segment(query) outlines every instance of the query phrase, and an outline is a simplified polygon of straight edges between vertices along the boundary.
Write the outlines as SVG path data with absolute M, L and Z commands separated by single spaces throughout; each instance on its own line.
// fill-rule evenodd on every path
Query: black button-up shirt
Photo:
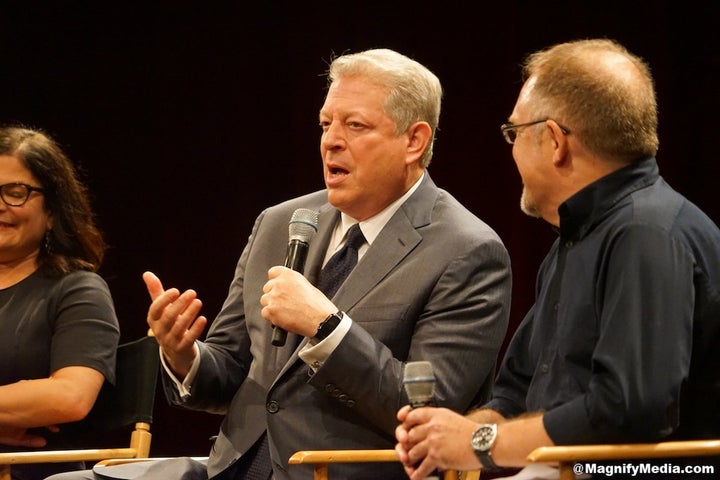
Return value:
M 720 232 L 717 226 L 693 204 L 669 187 L 660 176 L 654 157 L 616 171 L 583 189 L 561 205 L 559 237 L 542 264 L 537 277 L 536 302 L 518 328 L 504 358 L 489 407 L 509 417 L 525 412 L 544 411 L 544 426 L 555 444 L 599 443 L 617 441 L 649 441 L 673 434 L 677 437 L 700 437 L 720 434 L 720 248 Z

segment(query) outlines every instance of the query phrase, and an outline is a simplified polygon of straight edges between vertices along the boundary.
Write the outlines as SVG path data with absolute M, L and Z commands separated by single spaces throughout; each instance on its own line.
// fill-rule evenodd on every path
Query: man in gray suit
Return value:
M 240 260 L 226 301 L 203 342 L 198 340 L 207 323 L 194 291 L 165 290 L 157 277 L 147 272 L 144 277 L 153 301 L 147 319 L 163 350 L 165 392 L 172 403 L 189 408 L 227 414 L 205 468 L 187 459 L 174 461 L 198 469 L 198 478 L 250 478 L 249 465 L 268 442 L 272 469 L 264 479 L 311 479 L 310 467 L 287 465 L 292 452 L 304 449 L 369 449 L 393 447 L 397 408 L 409 402 L 402 385 L 405 362 L 421 360 L 431 361 L 437 378 L 435 403 L 462 412 L 488 398 L 496 360 L 507 327 L 512 279 L 507 252 L 496 233 L 432 181 L 427 171 L 440 112 L 441 88 L 438 79 L 424 66 L 394 51 L 381 49 L 335 58 L 329 70 L 330 88 L 320 113 L 322 168 L 327 189 L 282 203 L 259 214 Z M 358 223 L 365 240 L 358 249 L 358 264 L 331 299 L 315 287 L 325 262 L 343 245 L 348 229 Z M 304 275 L 283 266 L 290 218 L 300 208 L 318 211 L 318 232 L 310 243 Z M 401 463 L 332 466 L 331 473 L 339 478 L 405 478 Z M 165 464 L 139 478 L 181 478 Z M 284 347 L 270 344 L 274 326 L 289 332 Z

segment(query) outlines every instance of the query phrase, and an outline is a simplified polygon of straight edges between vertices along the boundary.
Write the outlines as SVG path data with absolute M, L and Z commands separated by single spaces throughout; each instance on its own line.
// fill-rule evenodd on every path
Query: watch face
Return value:
M 478 428 L 473 435 L 472 440 L 472 445 L 475 450 L 485 451 L 489 450 L 492 446 L 494 442 L 496 435 L 496 425 L 485 424 Z

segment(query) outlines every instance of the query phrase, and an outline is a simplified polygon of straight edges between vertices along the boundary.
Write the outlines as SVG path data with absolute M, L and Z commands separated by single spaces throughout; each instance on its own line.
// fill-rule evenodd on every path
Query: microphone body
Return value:
M 289 241 L 284 266 L 298 272 L 303 273 L 307 256 L 310 241 L 317 230 L 317 226 L 318 212 L 307 209 L 296 209 L 289 223 Z M 272 345 L 277 346 L 284 346 L 288 332 L 278 326 L 273 327 Z
M 298 272 L 303 273 L 305 264 L 309 247 L 309 243 L 296 239 L 291 239 L 289 242 L 284 266 Z

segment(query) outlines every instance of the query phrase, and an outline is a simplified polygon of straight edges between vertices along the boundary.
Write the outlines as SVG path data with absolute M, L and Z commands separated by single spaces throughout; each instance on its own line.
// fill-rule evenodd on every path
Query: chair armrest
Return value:
M 138 452 L 132 448 L 110 448 L 108 449 L 63 450 L 50 451 L 12 452 L 0 453 L 0 464 L 20 464 L 43 463 L 73 462 L 78 461 L 91 461 L 100 460 L 112 457 L 117 458 L 133 458 Z
M 172 459 L 177 457 L 143 457 L 141 458 L 108 458 L 98 462 L 94 465 L 98 466 L 102 466 L 106 467 L 111 466 L 121 465 L 129 463 L 136 463 L 150 461 L 156 461 Z M 198 457 L 190 457 L 194 460 L 201 461 L 207 461 L 209 457 L 203 456 Z
M 293 454 L 289 460 L 289 464 L 307 464 L 330 463 L 345 463 L 368 462 L 397 462 L 399 459 L 396 451 L 392 449 L 381 449 L 377 450 L 327 450 L 299 451 Z
M 646 458 L 682 457 L 720 455 L 720 440 L 693 440 L 691 441 L 678 441 L 654 443 L 638 444 L 582 445 L 543 447 L 538 448 L 529 454 L 527 458 L 530 462 L 570 462 L 580 460 L 606 460 Z
M 294 453 L 290 458 L 288 463 L 291 465 L 306 464 L 310 464 L 314 465 L 314 479 L 328 479 L 328 474 L 327 465 L 333 463 L 358 463 L 381 462 L 398 462 L 399 458 L 396 451 L 392 449 L 377 449 L 373 450 L 321 450 L 299 451 Z M 443 480 L 479 480 L 481 474 L 478 470 L 460 473 L 454 470 L 444 471 Z

